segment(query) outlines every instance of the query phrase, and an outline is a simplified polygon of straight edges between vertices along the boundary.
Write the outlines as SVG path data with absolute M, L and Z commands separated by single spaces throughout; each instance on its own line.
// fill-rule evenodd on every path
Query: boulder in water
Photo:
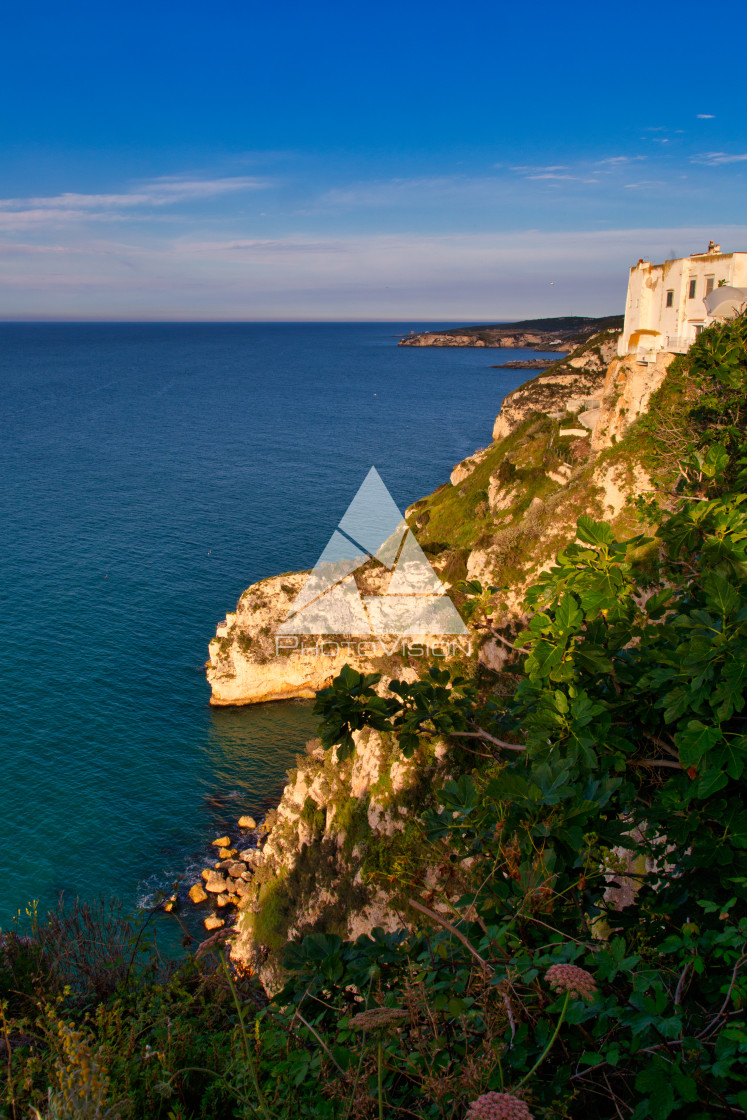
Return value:
M 227 884 L 225 877 L 214 872 L 213 871 L 212 877 L 207 880 L 205 888 L 207 892 L 214 894 L 220 894 L 225 893 Z

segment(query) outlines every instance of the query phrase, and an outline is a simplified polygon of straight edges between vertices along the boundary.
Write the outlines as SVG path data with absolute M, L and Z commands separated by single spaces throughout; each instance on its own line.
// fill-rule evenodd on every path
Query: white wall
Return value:
M 707 316 L 703 302 L 709 277 L 716 288 L 720 281 L 739 287 L 747 284 L 747 253 L 718 253 L 695 254 L 689 257 L 669 260 L 659 265 L 641 261 L 630 270 L 624 329 L 620 339 L 618 352 L 620 356 L 648 351 L 684 352 L 695 339 L 697 325 L 707 326 L 712 320 Z M 673 292 L 673 307 L 666 307 L 668 290 Z M 690 297 L 690 283 L 695 280 L 695 298 Z

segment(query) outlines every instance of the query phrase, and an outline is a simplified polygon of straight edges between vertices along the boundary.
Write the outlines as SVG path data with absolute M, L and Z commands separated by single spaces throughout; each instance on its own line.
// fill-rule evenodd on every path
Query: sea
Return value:
M 502 358 L 543 357 L 535 351 L 397 347 L 399 335 L 444 324 L 367 322 L 310 324 L 0 324 L 0 526 L 0 640 L 2 644 L 2 710 L 0 714 L 0 930 L 35 906 L 42 913 L 64 900 L 118 897 L 128 911 L 147 908 L 177 885 L 183 893 L 211 856 L 210 841 L 227 831 L 234 837 L 239 814 L 262 816 L 282 792 L 284 776 L 316 729 L 311 702 L 295 701 L 225 709 L 211 709 L 204 665 L 215 627 L 249 584 L 273 574 L 312 567 L 371 465 L 376 467 L 401 509 L 446 482 L 454 464 L 488 442 L 502 398 L 528 374 L 489 367 Z

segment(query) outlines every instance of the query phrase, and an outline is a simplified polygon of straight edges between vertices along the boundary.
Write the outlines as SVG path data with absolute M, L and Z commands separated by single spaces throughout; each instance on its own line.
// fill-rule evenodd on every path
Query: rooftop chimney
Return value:
M 708 253 L 720 253 L 720 245 L 715 243 L 710 239 L 708 247 Z

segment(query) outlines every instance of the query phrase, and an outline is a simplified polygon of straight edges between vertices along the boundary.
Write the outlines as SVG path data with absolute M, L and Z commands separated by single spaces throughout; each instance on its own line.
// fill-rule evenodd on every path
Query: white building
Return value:
M 735 312 L 747 302 L 747 252 L 722 253 L 719 246 L 710 241 L 708 251 L 655 264 L 640 259 L 630 271 L 624 326 L 617 353 L 622 357 L 635 354 L 643 361 L 654 361 L 658 352 L 684 353 L 703 329 L 715 320 Z M 711 296 L 719 289 L 729 289 Z

